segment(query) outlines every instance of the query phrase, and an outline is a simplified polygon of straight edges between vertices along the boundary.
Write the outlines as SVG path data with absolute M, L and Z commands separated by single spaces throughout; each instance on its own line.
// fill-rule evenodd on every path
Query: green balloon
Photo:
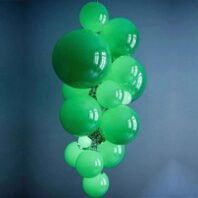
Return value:
M 109 20 L 109 16 L 108 12 L 106 8 L 103 4 L 95 2 L 90 2 L 86 4 L 85 4 L 82 8 L 80 12 L 80 22 L 83 28 L 86 29 L 90 30 L 94 32 L 98 32 L 102 30 L 103 25 Z
M 101 197 L 105 195 L 109 188 L 109 181 L 108 176 L 104 173 L 102 173 L 96 176 L 97 177 L 89 178 L 83 178 L 83 182 L 82 183 L 84 192 L 89 196 L 92 197 L 96 198 L 97 197 Z
M 82 148 L 89 148 L 91 146 L 92 142 L 92 140 L 87 136 L 80 136 L 78 139 L 78 143 L 81 149 Z
M 94 177 L 99 174 L 100 174 L 103 168 L 103 161 L 102 157 L 98 152 L 90 150 L 87 150 L 80 154 L 76 162 L 76 169 L 79 174 L 83 177 L 89 178 Z
M 72 167 L 75 167 L 76 163 L 76 161 L 81 152 L 82 152 L 84 151 L 80 149 L 77 143 L 78 142 L 73 142 L 68 145 L 66 147 L 64 151 L 64 158 L 65 160 L 68 164 L 69 165 Z
M 73 97 L 79 97 L 89 95 L 89 93 L 90 89 L 80 89 L 72 87 L 66 84 L 63 84 L 62 89 L 62 93 L 65 100 Z
M 98 152 L 100 153 L 103 158 L 104 164 L 104 168 L 112 168 L 117 166 L 123 160 L 125 153 L 125 146 L 123 145 L 117 145 L 112 143 L 108 141 L 106 141 L 102 143 L 98 146 Z
M 139 34 L 136 27 L 130 20 L 123 18 L 116 18 L 111 20 L 104 26 L 104 27 L 101 33 L 101 35 L 109 44 L 110 48 L 113 58 L 116 58 L 122 55 L 128 55 L 135 52 L 139 42 Z
M 97 89 L 96 94 L 96 96 L 98 101 L 103 107 L 107 108 L 111 108 L 117 106 L 121 104 L 129 104 L 131 101 L 131 96 L 129 92 L 123 87 L 117 83 L 113 81 L 109 80 L 106 80 L 108 81 L 104 81 L 102 84 L 101 83 Z
M 111 109 L 109 109 L 105 112 L 104 112 L 100 127 L 101 131 L 101 132 L 105 138 L 107 140 L 115 144 L 121 144 L 121 145 L 130 143 L 136 136 L 139 130 L 139 120 L 137 115 L 136 112 L 127 106 L 123 105 L 119 106 Z
M 74 135 L 84 136 L 85 135 L 89 135 L 96 130 L 99 126 L 101 118 L 101 109 L 99 105 L 96 100 L 89 96 L 83 96 L 81 97 L 75 98 L 71 98 L 65 101 L 60 111 L 60 120 L 63 127 L 66 131 Z
M 108 78 L 116 82 L 121 84 L 131 93 L 132 99 L 133 101 L 137 99 L 143 92 L 146 86 L 147 79 L 146 77 L 146 73 L 144 68 L 141 64 L 140 62 L 139 62 L 135 59 L 129 56 L 122 56 L 118 58 L 113 62 L 111 69 L 109 73 Z
M 53 53 L 53 63 L 54 69 L 59 78 L 65 83 L 71 86 L 78 88 L 89 88 L 94 86 L 100 83 L 109 71 L 109 67 L 111 63 L 111 57 L 109 49 L 107 44 L 99 35 L 88 30 L 77 30 L 66 34 L 61 37 L 56 44 Z

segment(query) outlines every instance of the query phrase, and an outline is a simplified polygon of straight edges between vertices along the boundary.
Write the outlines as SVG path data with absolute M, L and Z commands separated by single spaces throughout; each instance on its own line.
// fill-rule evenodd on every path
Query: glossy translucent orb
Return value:
M 96 96 L 98 101 L 103 107 L 110 108 L 117 106 L 124 103 L 127 104 L 129 104 L 131 101 L 131 97 L 130 93 L 125 90 L 124 87 L 123 87 L 117 83 L 111 80 L 106 80 L 108 81 L 104 81 L 102 84 L 101 83 L 97 89 L 96 94 Z
M 108 141 L 106 141 L 102 143 L 98 146 L 98 151 L 101 155 L 103 158 L 104 164 L 104 168 L 112 168 L 117 166 L 123 160 L 125 152 L 125 146 L 123 145 L 117 145 L 112 143 Z
M 98 32 L 102 30 L 103 25 L 109 20 L 109 16 L 108 12 L 106 8 L 103 4 L 95 2 L 90 2 L 86 4 L 85 4 L 82 8 L 80 12 L 80 22 L 83 28 L 86 29 L 90 30 L 94 32 Z
M 76 169 L 79 174 L 83 177 L 89 178 L 94 177 L 99 174 L 100 174 L 103 168 L 103 161 L 102 157 L 98 152 L 90 150 L 87 150 L 82 153 L 81 153 L 77 159 L 76 164 Z
M 103 117 L 101 123 L 101 131 L 106 140 L 107 140 L 115 144 L 121 144 L 121 145 L 130 143 L 136 136 L 139 130 L 139 120 L 137 115 L 136 112 L 127 106 L 123 105 L 110 109 L 108 109 L 105 113 L 104 111 Z
M 63 127 L 66 131 L 72 134 L 82 136 L 89 135 L 97 129 L 99 125 L 101 117 L 101 109 L 99 105 L 96 100 L 89 96 L 84 96 L 76 98 L 71 98 L 65 101 L 60 111 L 60 120 Z
M 72 166 L 70 167 L 75 167 L 76 161 L 81 152 L 83 152 L 83 150 L 81 150 L 77 143 L 78 142 L 73 142 L 69 144 L 65 147 L 64 154 L 64 158 L 68 165 Z
M 84 192 L 85 192 L 88 196 L 96 198 L 96 197 L 100 197 L 104 196 L 107 192 L 109 188 L 109 181 L 108 176 L 104 173 L 102 173 L 96 176 L 97 177 L 89 178 L 83 178 L 83 182 L 82 183 Z
M 78 97 L 90 95 L 89 94 L 90 89 L 83 89 L 75 88 L 65 84 L 63 84 L 62 89 L 62 93 L 65 100 L 73 97 Z
M 59 78 L 65 83 L 71 86 L 78 88 L 89 88 L 94 86 L 101 82 L 107 73 L 109 69 L 109 65 L 111 64 L 111 57 L 109 49 L 106 43 L 99 35 L 88 30 L 76 30 L 66 34 L 61 37 L 56 44 L 53 53 L 53 63 L 54 69 Z
M 92 142 L 92 140 L 87 136 L 82 136 L 78 138 L 78 144 L 80 147 L 81 148 L 89 148 L 91 146 Z
M 138 31 L 136 27 L 130 20 L 123 18 L 117 18 L 110 20 L 104 27 L 101 33 L 101 35 L 109 44 L 110 48 L 113 58 L 116 58 L 122 55 L 128 55 L 135 52 L 139 42 L 139 35 Z

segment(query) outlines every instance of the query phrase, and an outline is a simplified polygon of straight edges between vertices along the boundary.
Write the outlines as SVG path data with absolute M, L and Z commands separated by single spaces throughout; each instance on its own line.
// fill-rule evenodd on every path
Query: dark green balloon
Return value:
M 130 20 L 123 18 L 116 18 L 111 20 L 103 27 L 101 34 L 101 35 L 108 43 L 109 44 L 113 59 L 114 58 L 116 58 L 122 55 L 128 55 L 134 53 L 138 45 L 139 41 L 139 35 L 138 31 L 136 27 Z
M 109 49 L 106 43 L 99 35 L 88 30 L 77 30 L 63 35 L 58 41 L 55 46 L 53 53 L 53 63 L 54 69 L 59 78 L 65 83 L 71 86 L 78 88 L 89 88 L 94 86 L 101 82 L 108 72 L 111 61 L 111 57 Z
M 101 172 L 103 168 L 103 159 L 101 155 L 98 152 L 90 150 L 87 150 L 83 152 L 78 156 L 76 163 L 76 169 L 81 176 L 84 177 L 89 178 L 94 177 L 101 173 Z
M 95 198 L 104 196 L 107 192 L 109 188 L 109 181 L 108 176 L 104 173 L 102 173 L 96 176 L 97 177 L 89 178 L 83 178 L 83 182 L 82 183 L 84 192 L 89 196 Z
M 71 98 L 75 97 L 88 96 L 89 94 L 90 89 L 83 89 L 75 88 L 65 84 L 63 84 L 62 89 L 62 93 L 65 100 Z
M 102 30 L 103 25 L 109 20 L 109 16 L 108 12 L 106 8 L 103 4 L 96 2 L 90 2 L 86 4 L 82 7 L 82 8 L 80 12 L 80 22 L 83 28 L 86 29 L 90 30 L 94 32 L 98 32 Z
M 137 115 L 136 112 L 127 106 L 123 105 L 120 105 L 120 106 L 110 109 L 107 110 L 103 115 L 100 128 L 102 133 L 106 140 L 107 140 L 115 144 L 121 144 L 121 145 L 130 143 L 136 136 L 139 130 L 139 120 Z
M 82 136 L 87 135 L 89 135 L 96 130 L 99 126 L 101 118 L 101 109 L 99 105 L 96 100 L 89 96 L 81 96 L 83 97 L 71 98 L 65 101 L 61 109 L 60 114 L 60 120 L 63 127 L 66 131 L 74 135 Z

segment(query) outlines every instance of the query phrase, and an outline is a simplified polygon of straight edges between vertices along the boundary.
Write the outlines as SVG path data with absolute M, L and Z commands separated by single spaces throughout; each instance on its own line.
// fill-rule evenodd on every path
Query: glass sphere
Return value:
M 103 113 L 103 117 L 101 123 L 101 127 L 100 125 L 102 135 L 106 138 L 105 139 L 115 144 L 121 144 L 121 145 L 130 143 L 136 136 L 139 130 L 139 120 L 137 115 L 134 110 L 133 110 L 127 106 L 123 105 L 120 105 L 120 106 L 110 109 Z
M 123 160 L 125 153 L 125 146 L 123 145 L 117 145 L 112 143 L 108 141 L 106 141 L 102 143 L 98 146 L 98 152 L 100 153 L 103 158 L 104 164 L 104 168 L 112 168 L 117 166 Z
M 85 4 L 82 8 L 80 12 L 80 22 L 83 28 L 86 29 L 90 30 L 94 32 L 98 32 L 102 30 L 103 25 L 109 20 L 109 16 L 108 12 L 106 8 L 103 4 L 95 2 L 90 2 L 86 4 Z
M 103 107 L 107 108 L 111 108 L 119 105 L 125 103 L 125 104 L 129 104 L 131 101 L 131 97 L 130 93 L 125 90 L 122 86 L 115 82 L 110 80 L 106 80 L 108 81 L 104 81 L 102 84 L 101 83 L 97 89 L 96 93 L 96 97 L 98 101 Z
M 89 148 L 91 146 L 92 142 L 92 140 L 87 136 L 82 136 L 78 138 L 78 144 L 80 147 L 81 148 Z
M 96 176 L 97 177 L 89 178 L 83 178 L 83 182 L 82 183 L 84 192 L 89 196 L 92 197 L 96 198 L 97 197 L 101 197 L 105 195 L 109 188 L 109 181 L 108 176 L 104 173 L 102 173 Z
M 114 58 L 116 58 L 122 55 L 128 55 L 135 52 L 139 42 L 139 34 L 136 27 L 130 20 L 123 18 L 116 18 L 111 20 L 103 27 L 101 34 L 101 35 L 108 43 L 109 44 L 113 59 Z
M 79 174 L 83 177 L 89 178 L 94 177 L 99 174 L 100 174 L 103 168 L 103 161 L 102 157 L 98 152 L 90 150 L 87 150 L 82 153 L 81 153 L 77 159 L 76 164 L 76 169 Z
M 74 135 L 85 136 L 85 135 L 89 135 L 96 130 L 99 126 L 100 121 L 101 117 L 101 109 L 99 105 L 96 100 L 89 96 L 84 96 L 76 98 L 71 98 L 65 101 L 60 111 L 60 120 L 63 127 L 66 131 Z
M 62 93 L 65 100 L 70 98 L 73 97 L 79 97 L 89 95 L 89 93 L 90 89 L 81 89 L 75 88 L 65 84 L 63 84 L 62 89 Z
M 53 63 L 54 69 L 59 78 L 65 83 L 71 86 L 78 88 L 89 88 L 94 86 L 101 82 L 108 72 L 109 71 L 109 67 L 111 63 L 111 57 L 109 49 L 107 44 L 99 35 L 88 30 L 77 30 L 66 34 L 61 37 L 56 44 L 53 53 Z
M 84 151 L 80 149 L 77 143 L 78 142 L 73 142 L 69 144 L 65 147 L 64 154 L 64 158 L 68 165 L 72 166 L 70 167 L 75 167 L 76 161 L 81 152 L 82 152 Z

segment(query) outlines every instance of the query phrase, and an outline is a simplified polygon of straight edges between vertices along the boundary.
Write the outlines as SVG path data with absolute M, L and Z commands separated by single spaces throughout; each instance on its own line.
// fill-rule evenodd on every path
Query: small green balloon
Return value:
M 68 164 L 69 165 L 72 167 L 75 167 L 76 163 L 76 161 L 81 152 L 82 152 L 84 151 L 80 149 L 77 143 L 78 142 L 73 142 L 71 143 L 65 147 L 64 154 L 64 158 L 65 160 Z
M 101 35 L 108 43 L 110 47 L 110 48 L 113 58 L 116 58 L 122 55 L 128 55 L 135 52 L 139 42 L 139 34 L 136 27 L 130 20 L 123 18 L 116 18 L 111 20 L 103 27 L 103 28 Z
M 73 97 L 79 97 L 89 95 L 89 93 L 90 89 L 81 89 L 75 88 L 65 84 L 63 84 L 62 89 L 62 93 L 65 100 Z
M 87 150 L 80 154 L 76 162 L 76 169 L 79 174 L 83 177 L 89 178 L 94 177 L 99 174 L 100 174 L 103 168 L 103 161 L 102 157 L 98 152 L 90 150 Z
M 74 135 L 84 136 L 85 135 L 89 135 L 96 130 L 99 126 L 101 118 L 101 113 L 102 115 L 101 109 L 99 105 L 96 100 L 89 96 L 83 96 L 81 97 L 75 98 L 71 98 L 65 101 L 60 111 L 60 120 L 63 127 L 66 131 Z
M 96 198 L 96 197 L 100 197 L 104 196 L 107 192 L 109 188 L 109 181 L 108 176 L 104 173 L 102 173 L 96 176 L 97 177 L 89 178 L 83 178 L 83 182 L 82 183 L 84 192 L 85 192 L 88 196 Z
M 73 87 L 80 88 L 89 88 L 94 86 L 100 83 L 109 71 L 109 67 L 111 63 L 111 57 L 108 45 L 99 35 L 88 30 L 77 30 L 66 34 L 61 37 L 56 44 L 53 53 L 53 63 L 54 69 L 59 78 L 65 83 Z
M 127 106 L 123 105 L 120 105 L 120 106 L 110 109 L 103 113 L 103 116 L 100 127 L 102 135 L 106 138 L 105 139 L 115 144 L 121 144 L 121 145 L 130 143 L 136 136 L 139 130 L 139 120 L 137 115 L 136 112 Z
M 81 148 L 89 148 L 91 146 L 92 142 L 92 140 L 87 136 L 80 136 L 78 139 L 78 144 L 80 147 Z
M 90 2 L 86 4 L 85 4 L 82 8 L 80 12 L 80 22 L 83 28 L 86 29 L 90 30 L 94 32 L 98 32 L 102 30 L 103 25 L 109 20 L 109 16 L 108 12 L 106 8 L 103 4 L 95 2 Z
M 109 80 L 105 81 L 101 84 L 100 84 L 98 88 L 97 87 L 96 96 L 98 101 L 103 107 L 107 108 L 111 108 L 119 105 L 124 103 L 125 104 L 129 104 L 131 101 L 131 96 L 129 92 L 123 87 L 117 83 L 113 81 Z
M 125 153 L 125 146 L 123 145 L 117 145 L 112 143 L 108 141 L 106 141 L 102 143 L 98 146 L 98 152 L 100 153 L 103 158 L 104 164 L 104 168 L 112 168 L 117 166 L 123 160 Z

